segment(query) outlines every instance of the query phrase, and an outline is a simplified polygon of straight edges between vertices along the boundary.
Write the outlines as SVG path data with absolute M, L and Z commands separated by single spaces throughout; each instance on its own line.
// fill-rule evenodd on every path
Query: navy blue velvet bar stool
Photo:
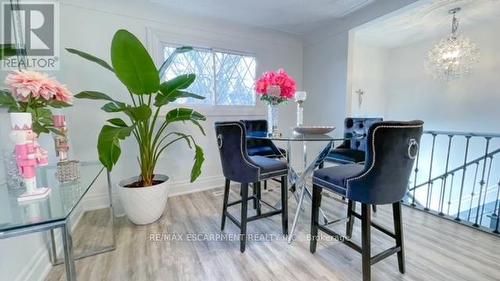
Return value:
M 248 138 L 247 141 L 247 151 L 249 156 L 263 156 L 271 158 L 286 158 L 287 153 L 285 149 L 280 148 L 275 145 L 272 140 L 266 139 L 256 139 Z M 245 126 L 247 133 L 260 133 L 267 134 L 268 126 L 267 120 L 263 119 L 258 119 L 256 120 L 240 120 Z M 257 191 L 254 185 L 253 190 L 253 194 L 260 194 L 260 191 Z M 264 189 L 267 190 L 267 181 L 264 181 Z M 280 182 L 277 178 L 275 181 Z M 260 186 L 257 187 L 260 188 Z M 255 209 L 255 203 L 254 206 Z
M 240 251 L 244 253 L 246 242 L 246 227 L 248 222 L 280 214 L 282 215 L 282 230 L 284 235 L 288 235 L 287 181 L 288 167 L 286 163 L 282 161 L 262 156 L 249 156 L 247 150 L 247 143 L 245 126 L 242 122 L 236 121 L 229 122 L 215 122 L 215 128 L 220 155 L 223 173 L 225 178 L 225 185 L 221 226 L 221 230 L 224 230 L 226 217 L 240 228 Z M 249 196 L 248 191 L 249 184 L 253 184 L 256 191 L 260 193 L 260 182 L 266 180 L 280 177 L 281 181 L 281 209 L 276 209 L 271 205 L 260 200 L 261 196 L 260 194 Z M 241 200 L 233 202 L 228 202 L 231 181 L 237 182 L 241 184 Z M 241 218 L 240 222 L 227 211 L 227 207 L 241 203 Z M 248 218 L 248 199 L 257 200 L 257 214 Z M 265 213 L 261 213 L 261 202 L 275 210 Z
M 351 164 L 364 162 L 365 158 L 366 144 L 366 138 L 369 127 L 376 122 L 381 122 L 383 118 L 353 118 L 349 117 L 344 119 L 344 142 L 332 150 L 325 159 L 325 161 L 340 164 Z
M 272 158 L 282 158 L 286 157 L 286 150 L 277 147 L 271 140 L 267 139 L 247 139 L 247 150 L 249 156 L 264 156 Z M 268 125 L 267 120 L 263 119 L 256 120 L 240 120 L 245 126 L 247 133 L 256 132 L 262 132 L 267 133 Z
M 316 170 L 313 176 L 313 195 L 310 250 L 313 254 L 316 250 L 319 230 L 336 237 L 340 235 L 325 226 L 319 224 L 319 209 L 321 202 L 321 194 L 323 190 L 335 193 L 348 199 L 346 237 L 351 237 L 355 217 L 362 220 L 362 236 L 361 247 L 348 239 L 343 240 L 342 242 L 362 254 L 362 269 L 364 281 L 371 280 L 371 265 L 393 254 L 397 253 L 399 269 L 402 274 L 405 270 L 403 232 L 401 210 L 401 201 L 406 193 L 411 172 L 418 150 L 423 128 L 423 121 L 398 122 L 392 121 L 375 123 L 368 129 L 366 157 L 364 165 L 358 164 L 350 164 Z M 371 221 L 370 205 L 392 204 L 394 225 L 394 232 L 387 229 Z M 372 257 L 370 242 L 370 230 L 371 226 L 395 239 L 395 246 Z M 362 210 L 360 214 L 355 211 L 356 202 L 361 203 Z

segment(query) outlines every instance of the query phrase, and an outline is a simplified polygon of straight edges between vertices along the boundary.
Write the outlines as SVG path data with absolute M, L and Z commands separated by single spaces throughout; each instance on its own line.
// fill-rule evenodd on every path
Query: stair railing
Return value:
M 443 131 L 425 131 L 422 138 L 421 147 L 415 162 L 408 194 L 404 202 L 412 207 L 491 233 L 499 235 L 500 201 L 500 155 L 500 138 L 500 134 L 488 133 L 478 133 Z M 494 179 L 496 184 L 491 184 Z

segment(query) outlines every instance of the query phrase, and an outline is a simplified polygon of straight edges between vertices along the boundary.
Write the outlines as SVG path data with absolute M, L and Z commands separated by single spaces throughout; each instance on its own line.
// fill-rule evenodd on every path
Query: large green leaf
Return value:
M 205 160 L 203 150 L 200 146 L 196 145 L 195 146 L 195 155 L 194 159 L 195 161 L 192 168 L 191 173 L 191 182 L 194 182 L 201 174 L 201 168 L 204 161 Z
M 111 113 L 121 112 L 125 110 L 125 106 L 121 106 L 118 104 L 114 102 L 109 102 L 102 106 L 101 109 L 106 112 Z
M 98 64 L 107 69 L 113 72 L 114 72 L 113 68 L 105 61 L 101 59 L 90 54 L 86 53 L 82 51 L 76 50 L 77 49 L 66 48 L 67 51 L 73 54 L 75 54 L 83 58 Z
M 191 95 L 195 98 L 201 98 L 201 99 L 205 98 L 191 93 L 178 91 L 188 87 L 194 82 L 196 78 L 196 74 L 186 74 L 184 75 L 180 75 L 173 79 L 166 81 L 161 84 L 159 89 L 161 93 L 157 94 L 155 98 L 155 106 L 162 106 L 169 103 L 174 101 L 179 98 L 184 97 L 188 97 Z
M 50 107 L 57 108 L 63 108 L 70 107 L 73 105 L 65 102 L 54 100 L 52 100 L 48 102 L 48 104 Z
M 163 82 L 160 86 L 160 90 L 162 94 L 167 95 L 176 90 L 186 89 L 188 87 L 194 82 L 196 78 L 196 74 L 184 74 L 176 77 L 170 80 Z
M 140 95 L 145 94 L 151 94 L 158 91 L 160 83 L 160 78 L 152 58 L 137 37 L 125 30 L 120 30 L 115 33 L 112 43 L 111 54 L 112 64 L 115 70 L 116 75 L 122 82 L 132 93 Z
M 192 93 L 184 91 L 176 90 L 167 95 L 161 94 L 156 95 L 154 104 L 158 107 L 163 106 L 180 98 L 190 98 L 201 99 L 205 99 L 205 97 Z
M 17 52 L 15 46 L 11 44 L 0 44 L 0 60 L 2 60 L 8 57 L 15 56 Z
M 100 134 L 99 134 L 97 147 L 98 151 L 99 159 L 104 166 L 110 171 L 117 162 L 121 154 L 120 141 L 123 140 L 129 136 L 134 128 L 134 126 L 128 127 L 114 127 L 109 125 L 105 125 L 101 130 Z
M 101 107 L 102 110 L 109 113 L 123 112 L 126 114 L 135 121 L 142 121 L 146 120 L 151 116 L 152 112 L 151 108 L 150 107 L 146 105 L 142 105 L 137 107 L 130 106 L 123 103 L 115 102 L 110 102 L 105 104 L 105 105 Z
M 10 108 L 17 107 L 17 103 L 13 96 L 9 92 L 1 90 L 0 91 L 0 107 L 6 108 Z
M 128 127 L 128 126 L 122 119 L 118 118 L 114 118 L 106 120 L 111 124 L 118 127 Z
M 206 117 L 200 113 L 192 109 L 186 108 L 177 108 L 168 112 L 166 116 L 166 120 L 167 124 L 180 121 L 190 121 L 198 127 L 203 134 L 205 134 L 204 130 L 199 121 L 205 121 Z
M 114 101 L 113 99 L 106 94 L 96 91 L 84 91 L 75 95 L 75 98 L 82 99 L 101 100 Z
M 125 107 L 124 112 L 134 120 L 137 121 L 142 121 L 146 120 L 151 116 L 152 112 L 151 108 L 146 105 L 142 105 L 138 107 Z
M 179 54 L 191 51 L 194 48 L 186 46 L 181 46 L 183 47 L 176 48 L 176 49 L 165 61 L 161 66 L 159 70 L 159 77 L 162 79 L 166 71 L 170 65 Z

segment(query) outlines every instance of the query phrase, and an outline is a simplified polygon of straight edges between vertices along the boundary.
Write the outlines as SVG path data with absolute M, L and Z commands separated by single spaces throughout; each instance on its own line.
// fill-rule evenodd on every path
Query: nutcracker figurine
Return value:
M 26 192 L 19 196 L 18 201 L 26 201 L 44 198 L 49 195 L 50 189 L 45 187 L 39 188 L 37 187 L 36 178 L 36 170 L 37 166 L 44 166 L 48 164 L 48 156 L 47 152 L 39 146 L 36 140 L 37 136 L 32 130 L 32 117 L 30 113 L 10 113 L 11 121 L 11 139 L 15 144 L 15 149 L 16 161 L 18 166 L 19 172 L 22 177 L 26 187 Z
M 55 144 L 56 154 L 59 158 L 60 163 L 68 160 L 68 155 L 69 147 L 67 133 L 66 119 L 64 115 L 54 115 L 53 118 L 54 127 L 58 130 L 59 130 L 60 134 L 53 134 L 54 136 L 54 140 Z
M 79 178 L 79 162 L 75 160 L 70 161 L 68 154 L 69 148 L 68 131 L 66 123 L 66 119 L 64 115 L 53 115 L 53 122 L 54 126 L 60 133 L 58 134 L 53 133 L 56 152 L 56 154 L 59 158 L 59 162 L 57 164 L 57 171 L 56 176 L 59 182 L 68 182 L 76 180 Z

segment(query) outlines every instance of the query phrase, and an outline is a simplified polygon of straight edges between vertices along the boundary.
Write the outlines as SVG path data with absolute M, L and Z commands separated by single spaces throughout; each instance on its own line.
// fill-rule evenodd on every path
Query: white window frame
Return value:
M 247 55 L 255 57 L 256 71 L 258 68 L 258 57 L 253 51 L 236 51 L 212 44 L 211 40 L 203 39 L 194 40 L 193 38 L 186 39 L 184 34 L 175 34 L 169 33 L 162 36 L 163 32 L 148 28 L 147 31 L 147 41 L 149 50 L 158 67 L 164 60 L 164 47 L 187 46 L 192 46 L 196 48 L 235 54 L 240 55 Z M 255 105 L 250 106 L 238 105 L 198 105 L 186 104 L 185 106 L 194 109 L 207 116 L 237 117 L 262 118 L 266 113 L 266 108 L 264 107 L 257 101 L 258 97 L 254 96 L 256 100 Z M 166 107 L 161 110 L 162 115 L 172 108 L 178 106 L 177 104 L 164 106 Z M 163 37 L 166 39 L 162 40 Z

